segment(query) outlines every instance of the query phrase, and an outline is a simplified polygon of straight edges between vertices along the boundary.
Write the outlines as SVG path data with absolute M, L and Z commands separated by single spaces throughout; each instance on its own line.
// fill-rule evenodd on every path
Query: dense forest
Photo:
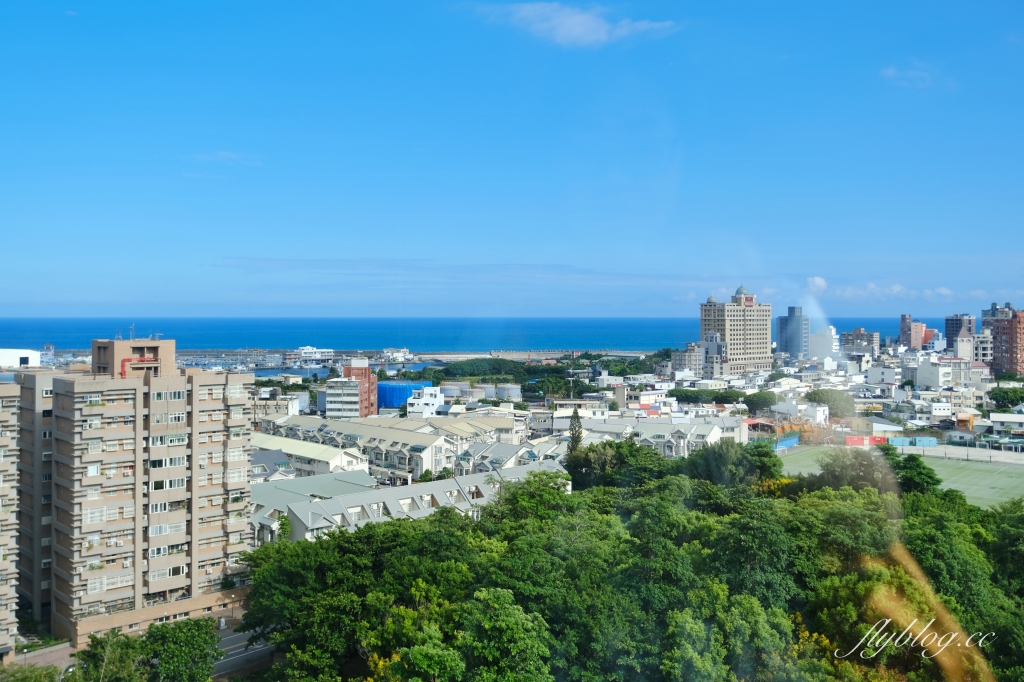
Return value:
M 265 544 L 247 557 L 254 583 L 244 624 L 255 640 L 266 638 L 286 655 L 264 678 L 273 680 L 572 681 L 635 680 L 877 680 L 990 679 L 1024 681 L 1024 502 L 1020 498 L 988 511 L 968 504 L 957 490 L 941 490 L 935 473 L 917 456 L 839 449 L 822 461 L 820 474 L 783 480 L 780 460 L 765 445 L 716 444 L 687 459 L 669 460 L 631 441 L 579 448 L 568 460 L 569 477 L 550 474 L 503 486 L 477 520 L 443 507 L 427 518 L 371 524 L 309 542 Z M 890 618 L 892 634 L 926 624 L 936 633 L 924 648 L 871 635 L 873 624 Z M 964 644 L 973 633 L 992 633 L 980 648 Z

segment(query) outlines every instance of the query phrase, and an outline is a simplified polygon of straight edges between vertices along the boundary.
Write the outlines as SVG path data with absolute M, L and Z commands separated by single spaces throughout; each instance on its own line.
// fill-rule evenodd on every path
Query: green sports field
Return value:
M 943 482 L 942 488 L 955 488 L 964 492 L 968 501 L 982 507 L 988 507 L 1011 498 L 1024 495 L 1024 466 L 1011 464 L 939 459 L 934 457 L 923 457 L 924 461 L 934 469 Z M 818 471 L 817 459 L 827 451 L 826 447 L 813 446 L 781 454 L 786 474 L 814 473 Z

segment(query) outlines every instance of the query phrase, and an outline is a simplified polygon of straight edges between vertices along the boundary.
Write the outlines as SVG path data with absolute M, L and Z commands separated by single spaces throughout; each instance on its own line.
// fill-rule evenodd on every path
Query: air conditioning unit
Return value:
M 207 465 L 204 463 L 200 463 L 199 466 L 200 469 L 205 469 Z
M 106 478 L 111 479 L 114 477 L 115 474 L 116 473 L 111 471 L 106 473 Z
M 84 570 L 82 566 L 75 566 L 73 569 L 73 573 L 77 574 L 81 574 Z
M 123 563 L 123 567 L 125 567 L 126 568 L 131 566 L 132 562 L 130 559 L 128 560 L 124 560 Z
M 132 471 L 125 471 L 123 474 L 124 477 L 132 477 L 133 473 Z
M 208 574 L 208 575 L 213 573 L 213 569 L 211 568 L 207 568 L 206 570 L 206 574 Z
M 124 546 L 124 541 L 122 540 L 118 540 L 116 544 L 116 546 L 120 547 Z
M 111 539 L 110 539 L 106 541 L 106 546 L 114 546 L 115 544 L 115 540 Z

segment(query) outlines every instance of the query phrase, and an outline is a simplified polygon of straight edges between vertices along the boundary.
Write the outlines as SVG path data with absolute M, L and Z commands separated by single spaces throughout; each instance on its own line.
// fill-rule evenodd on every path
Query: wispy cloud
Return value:
M 581 47 L 597 47 L 640 34 L 664 35 L 677 29 L 677 24 L 672 21 L 635 20 L 627 18 L 612 21 L 607 18 L 608 8 L 597 6 L 587 9 L 567 5 L 557 2 L 535 2 L 504 5 L 485 5 L 480 7 L 481 12 L 495 20 L 502 21 L 523 29 L 535 36 L 565 46 Z
M 187 157 L 192 160 L 207 163 L 215 163 L 256 166 L 262 165 L 262 162 L 257 156 L 228 151 L 216 151 L 218 152 L 194 154 Z
M 806 286 L 807 290 L 811 295 L 818 296 L 825 292 L 828 287 L 827 281 L 823 278 L 819 276 L 815 276 L 811 277 L 808 277 L 806 281 Z
M 905 69 L 901 69 L 895 66 L 888 66 L 881 69 L 880 74 L 883 78 L 895 85 L 921 89 L 931 87 L 934 81 L 934 69 L 924 62 L 914 61 L 911 67 Z

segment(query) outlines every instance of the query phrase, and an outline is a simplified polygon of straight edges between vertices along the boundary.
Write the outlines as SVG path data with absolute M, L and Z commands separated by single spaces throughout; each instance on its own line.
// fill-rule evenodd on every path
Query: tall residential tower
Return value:
M 728 369 L 722 371 L 731 375 L 772 369 L 771 329 L 772 325 L 771 304 L 757 304 L 756 296 L 749 293 L 744 286 L 740 286 L 729 302 L 718 303 L 712 295 L 706 302 L 701 304 L 701 339 L 707 339 L 710 333 L 719 333 L 721 342 L 726 344 Z

